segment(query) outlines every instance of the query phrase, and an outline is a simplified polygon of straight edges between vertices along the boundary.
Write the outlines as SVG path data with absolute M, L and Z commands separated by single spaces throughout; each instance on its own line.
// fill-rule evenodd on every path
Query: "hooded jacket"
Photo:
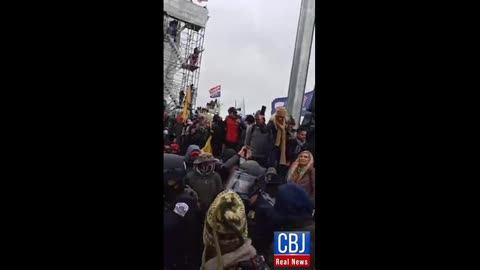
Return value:
M 200 147 L 197 145 L 192 145 L 188 146 L 185 156 L 185 162 L 187 167 L 187 171 L 191 171 L 193 168 L 193 164 L 194 160 L 190 156 L 193 150 L 197 150 L 201 151 Z
M 202 233 L 202 227 L 203 223 L 202 216 L 197 205 L 195 198 L 185 195 L 181 195 L 175 202 L 176 209 L 168 212 L 164 216 L 164 256 L 165 260 L 164 265 L 165 269 L 170 270 L 176 269 L 181 270 L 199 270 L 201 263 L 201 257 L 203 248 Z M 187 204 L 188 211 L 186 207 Z

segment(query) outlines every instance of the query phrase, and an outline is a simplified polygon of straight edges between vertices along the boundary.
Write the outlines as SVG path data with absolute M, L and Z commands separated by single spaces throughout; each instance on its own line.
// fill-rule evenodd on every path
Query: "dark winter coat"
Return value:
M 265 126 L 261 127 L 255 124 L 249 127 L 246 132 L 245 141 L 245 145 L 250 146 L 253 150 L 253 154 L 252 152 L 253 159 L 258 161 L 262 166 L 267 166 L 266 162 L 265 162 L 269 154 L 273 147 L 273 141 L 271 133 Z
M 254 204 L 249 207 L 250 209 L 247 216 L 248 225 L 248 229 L 251 236 L 253 245 L 256 247 L 258 253 L 262 255 L 268 252 L 271 244 L 274 238 L 274 230 L 271 217 L 273 209 L 273 206 L 259 194 Z
M 221 178 L 219 174 L 215 172 L 209 175 L 205 176 L 201 175 L 195 171 L 191 171 L 186 175 L 185 183 L 190 186 L 193 190 L 197 192 L 199 199 L 202 211 L 206 211 L 211 204 L 219 193 L 223 190 L 223 186 Z
M 311 149 L 309 148 L 311 148 L 307 142 L 306 142 L 302 145 L 299 144 L 296 138 L 294 139 L 289 139 L 287 142 L 287 161 L 292 162 L 296 160 L 298 156 L 299 153 L 303 151 L 308 150 L 313 153 Z
M 212 125 L 212 141 L 211 141 L 213 153 L 214 156 L 217 157 L 222 154 L 222 146 L 225 142 L 226 131 L 225 128 L 225 123 L 222 121 L 214 121 Z
M 182 202 L 188 205 L 188 210 L 184 217 L 174 212 L 173 210 L 168 212 L 164 215 L 164 239 L 163 243 L 164 260 L 164 269 L 169 270 L 199 270 L 201 263 L 201 259 L 203 247 L 202 231 L 203 221 L 202 216 L 194 199 L 188 196 L 182 196 L 177 199 L 175 203 Z
M 218 143 L 223 144 L 225 141 L 226 132 L 225 123 L 222 121 L 217 121 L 212 123 L 212 132 L 213 130 L 212 139 L 212 143 Z
M 201 147 L 202 149 L 205 145 L 207 140 L 210 135 L 210 130 L 207 128 L 198 128 L 194 129 L 193 127 L 190 127 L 188 133 L 186 137 L 186 143 L 189 145 L 197 145 Z

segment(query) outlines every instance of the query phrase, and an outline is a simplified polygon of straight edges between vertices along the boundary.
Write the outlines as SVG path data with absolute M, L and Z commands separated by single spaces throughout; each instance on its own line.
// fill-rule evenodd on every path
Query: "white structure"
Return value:
M 201 62 L 201 52 L 197 62 L 193 64 L 189 58 L 192 55 L 195 48 L 203 49 L 205 28 L 208 18 L 208 10 L 188 0 L 164 0 L 164 20 L 163 24 L 164 46 L 163 52 L 164 56 L 164 97 L 167 102 L 167 111 L 172 112 L 176 108 L 184 106 L 180 102 L 180 92 L 182 91 L 186 94 L 187 86 L 193 86 L 192 105 L 194 109 L 197 93 Z M 169 28 L 169 25 L 175 21 L 177 25 L 173 28 Z

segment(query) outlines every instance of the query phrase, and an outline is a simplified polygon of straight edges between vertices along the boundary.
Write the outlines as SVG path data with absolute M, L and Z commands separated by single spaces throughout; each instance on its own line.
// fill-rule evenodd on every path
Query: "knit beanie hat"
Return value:
M 276 110 L 276 111 L 275 115 L 278 116 L 286 117 L 287 116 L 287 112 L 285 107 L 278 107 Z
M 220 193 L 213 202 L 209 208 L 206 215 L 203 236 L 204 246 L 205 246 L 202 259 L 202 266 L 209 260 L 215 257 L 217 257 L 219 264 L 223 266 L 222 255 L 234 251 L 243 245 L 248 236 L 247 223 L 244 205 L 239 195 L 232 191 L 227 190 Z

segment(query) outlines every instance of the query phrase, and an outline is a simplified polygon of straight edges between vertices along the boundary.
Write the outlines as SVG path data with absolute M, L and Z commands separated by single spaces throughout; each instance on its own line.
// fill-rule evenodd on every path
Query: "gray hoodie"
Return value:
M 185 162 L 187 167 L 187 171 L 192 171 L 193 169 L 193 161 L 194 161 L 190 156 L 191 152 L 194 150 L 201 150 L 199 146 L 197 145 L 190 145 L 187 149 L 185 156 Z

